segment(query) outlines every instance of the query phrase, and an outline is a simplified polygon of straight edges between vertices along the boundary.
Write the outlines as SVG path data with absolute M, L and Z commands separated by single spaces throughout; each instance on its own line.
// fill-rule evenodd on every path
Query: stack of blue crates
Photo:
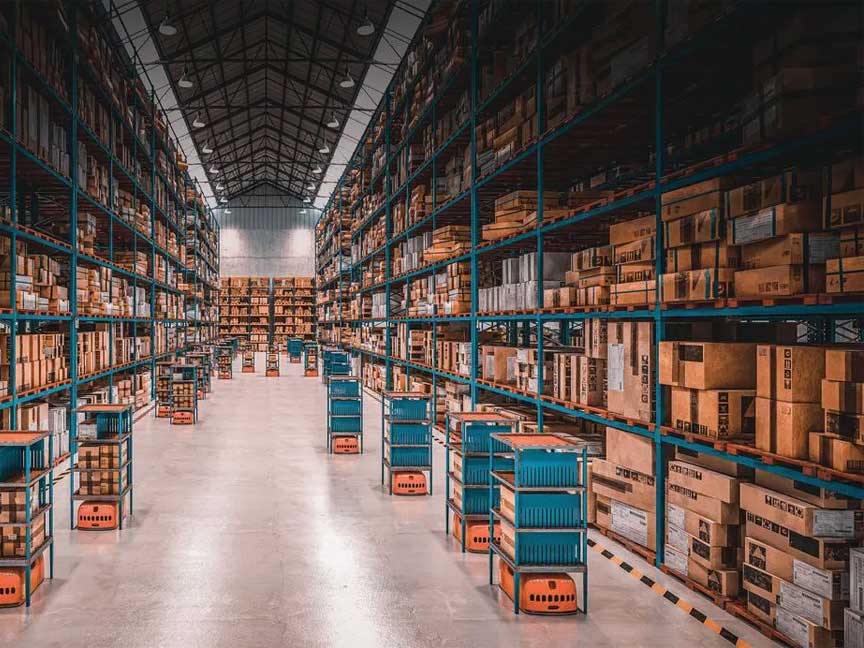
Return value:
M 330 349 L 323 352 L 323 368 L 322 379 L 326 381 L 328 376 L 350 375 L 351 371 L 351 367 L 350 354 L 345 351 Z
M 489 443 L 490 452 L 503 446 L 513 457 L 513 465 L 508 471 L 497 467 L 491 455 L 488 464 L 489 483 L 500 487 L 500 499 L 497 506 L 493 505 L 489 515 L 490 530 L 496 519 L 501 524 L 501 542 L 493 544 L 490 554 L 490 584 L 492 577 L 492 560 L 495 553 L 513 570 L 515 577 L 515 601 L 519 601 L 519 574 L 527 572 L 581 572 L 583 576 L 583 610 L 587 608 L 587 443 L 573 437 L 550 434 L 492 434 Z
M 494 433 L 505 434 L 513 431 L 513 421 L 499 414 L 479 412 L 448 413 L 446 420 L 446 452 L 448 469 L 446 473 L 447 493 L 451 494 L 446 503 L 445 533 L 449 533 L 450 512 L 454 514 L 454 525 L 460 525 L 461 550 L 486 551 L 488 546 L 476 546 L 467 539 L 476 537 L 474 533 L 468 533 L 475 523 L 487 520 L 490 506 L 497 508 L 499 504 L 499 486 L 489 482 L 490 448 L 490 435 Z M 513 471 L 513 458 L 501 455 L 510 449 L 503 444 L 496 442 L 491 446 L 491 461 L 495 469 L 501 471 Z
M 382 427 L 382 484 L 385 470 L 391 473 L 402 471 L 421 471 L 430 473 L 429 490 L 431 495 L 432 429 L 430 414 L 430 395 L 412 392 L 384 392 L 384 421 Z
M 333 452 L 333 436 L 356 436 L 361 447 L 363 421 L 362 400 L 362 388 L 360 378 L 355 376 L 339 375 L 330 375 L 327 380 L 328 387 L 327 394 L 327 442 L 328 452 Z

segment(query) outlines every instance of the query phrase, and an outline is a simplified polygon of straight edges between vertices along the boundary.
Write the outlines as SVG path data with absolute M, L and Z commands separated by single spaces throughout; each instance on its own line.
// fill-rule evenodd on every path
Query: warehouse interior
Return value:
M 864 9 L 850 1 L 673 0 L 1 0 L 0 10 L 0 632 L 3 646 L 547 646 L 592 645 L 864 648 Z

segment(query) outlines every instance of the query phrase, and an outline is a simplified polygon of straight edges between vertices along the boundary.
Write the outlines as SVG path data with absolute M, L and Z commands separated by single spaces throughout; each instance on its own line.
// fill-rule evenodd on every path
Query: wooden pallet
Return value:
M 719 439 L 682 431 L 668 426 L 661 426 L 661 434 L 678 438 L 686 441 L 692 443 L 706 446 L 725 453 L 729 444 L 746 445 L 754 443 L 754 436 L 748 435 L 725 439 Z
M 811 461 L 786 457 L 756 448 L 751 445 L 745 445 L 729 442 L 727 446 L 727 452 L 734 455 L 756 458 L 768 465 L 786 466 L 794 470 L 799 470 L 806 475 L 826 480 L 851 483 L 858 487 L 864 484 L 864 475 L 838 471 Z

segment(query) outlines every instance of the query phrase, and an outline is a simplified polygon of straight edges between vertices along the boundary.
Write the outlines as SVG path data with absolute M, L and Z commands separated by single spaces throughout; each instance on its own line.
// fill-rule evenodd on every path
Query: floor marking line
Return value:
M 621 558 L 615 555 L 602 545 L 589 538 L 587 542 L 591 549 L 622 569 L 635 579 L 641 582 L 651 590 L 665 599 L 699 622 L 710 630 L 738 648 L 752 648 L 750 644 L 743 640 L 716 621 L 689 603 L 681 599 L 661 585 L 639 571 Z

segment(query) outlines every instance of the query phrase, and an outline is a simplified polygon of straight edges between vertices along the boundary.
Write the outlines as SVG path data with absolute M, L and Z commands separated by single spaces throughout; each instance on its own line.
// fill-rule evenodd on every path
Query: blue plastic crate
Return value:
M 331 378 L 329 382 L 329 395 L 336 397 L 355 397 L 360 395 L 360 385 L 359 381 L 353 380 L 340 380 Z
M 360 400 L 334 400 L 330 402 L 331 414 L 339 416 L 344 415 L 362 415 L 362 404 Z
M 516 453 L 515 472 L 518 486 L 575 487 L 581 485 L 581 470 L 579 465 L 580 453 L 549 452 L 542 450 L 524 450 Z
M 466 515 L 485 514 L 489 512 L 490 505 L 489 498 L 489 488 L 462 488 L 458 485 L 454 485 L 454 489 L 461 490 L 462 498 L 462 513 Z M 492 488 L 492 507 L 498 508 L 500 501 L 500 494 L 498 488 Z
M 462 475 L 461 480 L 464 484 L 473 485 L 484 485 L 489 483 L 489 459 L 486 457 L 464 457 L 460 457 L 462 465 Z M 509 458 L 499 457 L 493 457 L 493 470 L 498 471 L 507 471 L 512 472 L 513 468 L 513 460 Z
M 503 495 L 501 499 L 501 512 L 508 519 L 515 522 L 517 527 L 524 528 L 565 528 L 581 526 L 585 523 L 582 505 L 582 498 L 580 494 L 560 493 L 527 493 L 521 492 L 514 496 L 512 491 L 503 487 Z
M 512 432 L 512 426 L 508 425 L 495 424 L 476 422 L 466 422 L 461 425 L 462 439 L 462 448 L 464 452 L 479 453 L 490 452 L 490 434 L 495 433 L 507 433 Z M 508 452 L 511 448 L 497 440 L 492 442 L 491 452 L 495 453 Z
M 331 431 L 341 433 L 347 433 L 362 432 L 362 417 L 358 416 L 351 416 L 346 418 L 331 418 L 330 423 Z
M 430 454 L 431 448 L 394 448 L 388 446 L 388 459 L 391 466 L 397 467 L 426 466 L 430 465 Z
M 542 532 L 520 533 L 504 522 L 502 528 L 502 543 L 505 547 L 505 553 L 512 538 L 516 537 L 515 557 L 514 562 L 518 565 L 565 565 L 572 566 L 586 563 L 583 551 L 583 541 L 580 533 L 574 532 Z
M 397 444 L 427 444 L 431 443 L 431 431 L 429 425 L 408 423 L 391 422 L 389 425 L 389 436 L 392 443 Z
M 425 399 L 409 399 L 395 398 L 390 401 L 390 410 L 389 412 L 391 420 L 426 420 L 429 401 Z

